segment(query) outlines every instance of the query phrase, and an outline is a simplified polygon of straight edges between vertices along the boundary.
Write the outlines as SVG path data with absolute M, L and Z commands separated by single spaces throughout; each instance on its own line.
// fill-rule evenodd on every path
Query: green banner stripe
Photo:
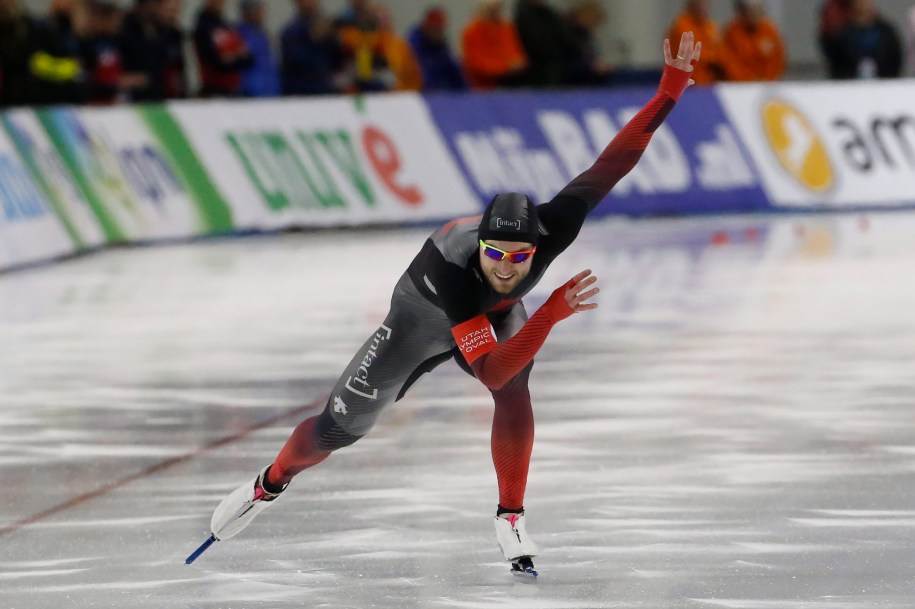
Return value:
M 234 231 L 234 224 L 230 207 L 213 182 L 195 153 L 183 130 L 165 105 L 146 105 L 137 107 L 137 111 L 158 139 L 164 150 L 171 158 L 172 164 L 181 174 L 198 208 L 201 217 L 205 224 L 205 233 L 226 233 Z
M 60 109 L 36 110 L 37 117 L 57 149 L 67 168 L 82 191 L 91 209 L 98 219 L 108 243 L 121 243 L 126 240 L 126 236 L 112 215 L 108 211 L 93 186 L 90 179 L 83 170 L 76 155 L 77 153 L 71 148 L 55 122 L 54 113 L 67 111 Z

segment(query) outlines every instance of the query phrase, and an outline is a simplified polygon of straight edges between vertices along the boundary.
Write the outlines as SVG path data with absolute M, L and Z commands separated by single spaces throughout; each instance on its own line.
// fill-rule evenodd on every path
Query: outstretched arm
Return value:
M 664 41 L 665 68 L 657 93 L 624 127 L 613 139 L 591 167 L 575 178 L 549 203 L 539 206 L 538 211 L 548 216 L 561 216 L 570 203 L 568 199 L 576 199 L 585 205 L 580 220 L 603 200 L 614 186 L 633 169 L 648 145 L 653 134 L 670 112 L 681 95 L 693 81 L 690 77 L 694 64 L 700 59 L 701 43 L 694 41 L 693 32 L 687 32 L 682 35 L 677 57 L 671 55 L 669 39 Z
M 487 316 L 481 315 L 452 328 L 452 333 L 463 355 L 480 381 L 490 389 L 499 389 L 520 372 L 530 363 L 543 344 L 549 332 L 555 324 L 575 313 L 596 308 L 598 304 L 585 302 L 599 292 L 598 287 L 591 287 L 597 282 L 590 270 L 584 270 L 556 290 L 513 337 L 501 344 L 497 343 Z

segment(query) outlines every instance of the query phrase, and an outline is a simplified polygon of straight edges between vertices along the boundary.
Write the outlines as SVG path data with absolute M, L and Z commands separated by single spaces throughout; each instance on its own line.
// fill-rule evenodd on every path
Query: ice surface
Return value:
M 271 460 L 298 419 L 320 408 L 336 375 L 386 312 L 391 288 L 424 240 L 429 229 L 313 233 L 112 251 L 54 266 L 0 276 L 0 607 L 13 609 L 110 607 L 203 609 L 264 607 L 401 608 L 552 608 L 911 609 L 915 604 L 915 280 L 915 215 L 756 217 L 590 223 L 527 301 L 531 311 L 559 284 L 587 265 L 601 278 L 600 308 L 558 325 L 539 355 L 532 379 L 537 436 L 526 503 L 531 534 L 541 547 L 537 584 L 515 581 L 502 561 L 490 522 L 497 499 L 489 451 L 491 404 L 485 389 L 449 363 L 428 376 L 383 416 L 371 435 L 296 479 L 287 494 L 240 536 L 216 544 L 190 567 L 182 560 L 206 538 L 210 514 L 220 498 Z

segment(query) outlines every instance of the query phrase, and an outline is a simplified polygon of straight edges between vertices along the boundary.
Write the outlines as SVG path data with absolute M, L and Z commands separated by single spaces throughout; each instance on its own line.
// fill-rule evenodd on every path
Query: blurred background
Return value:
M 702 31 L 708 65 L 717 64 L 713 80 L 812 79 L 839 77 L 898 76 L 910 72 L 914 10 L 912 0 L 739 1 L 727 0 L 463 0 L 438 3 L 412 0 L 243 0 L 0 0 L 0 71 L 0 102 L 3 106 L 63 102 L 109 103 L 206 95 L 258 96 L 388 90 L 428 90 L 514 86 L 564 86 L 638 84 L 655 77 L 661 61 L 659 40 L 688 26 Z M 509 78 L 478 77 L 479 64 L 487 54 L 524 68 Z M 480 19 L 490 23 L 504 22 L 513 30 L 481 43 L 474 23 Z M 489 47 L 514 37 L 520 42 L 521 54 L 514 58 L 512 49 Z M 859 62 L 866 45 L 878 66 Z M 740 63 L 771 64 L 756 73 Z M 448 73 L 453 61 L 463 74 Z

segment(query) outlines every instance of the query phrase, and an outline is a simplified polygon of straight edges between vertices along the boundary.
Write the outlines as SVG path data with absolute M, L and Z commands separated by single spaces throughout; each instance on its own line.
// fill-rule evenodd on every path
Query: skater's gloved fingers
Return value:
M 573 284 L 566 289 L 565 298 L 570 308 L 577 312 L 596 308 L 596 303 L 586 303 L 584 302 L 592 298 L 599 292 L 599 288 L 593 287 L 597 281 L 597 277 L 593 275 L 591 269 L 586 269 L 573 278 Z
M 600 292 L 599 288 L 595 287 L 576 296 L 570 304 L 575 311 L 578 312 L 592 310 L 598 307 L 598 303 L 587 303 L 586 301 L 596 296 Z

